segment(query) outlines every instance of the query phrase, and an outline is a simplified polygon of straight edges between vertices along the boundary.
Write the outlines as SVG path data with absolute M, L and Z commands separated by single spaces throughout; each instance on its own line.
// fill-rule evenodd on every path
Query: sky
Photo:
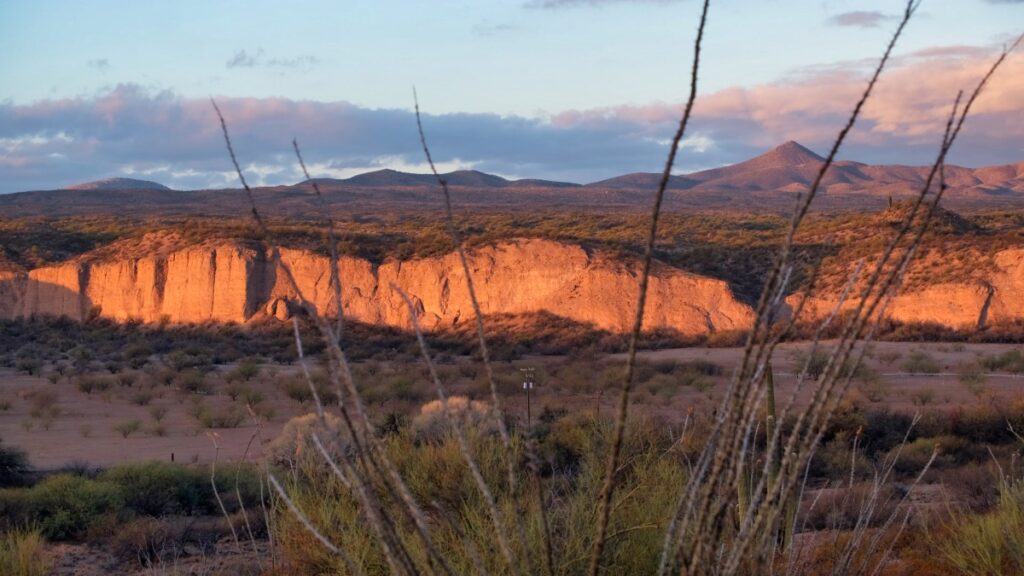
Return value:
M 425 172 L 413 114 L 413 86 L 417 90 L 431 147 L 441 170 L 476 169 L 505 176 L 589 182 L 631 172 L 660 170 L 687 91 L 699 6 L 697 0 L 441 0 L 145 1 L 0 0 L 0 193 L 52 188 L 113 176 L 150 179 L 178 189 L 236 185 L 210 100 L 214 98 L 223 110 L 246 175 L 256 184 L 290 184 L 301 180 L 290 145 L 297 138 L 315 177 L 343 177 L 383 168 Z M 674 171 L 682 173 L 739 162 L 790 139 L 823 153 L 836 134 L 897 23 L 901 1 L 721 0 L 711 3 L 694 116 Z M 874 163 L 929 164 L 937 150 L 944 120 L 959 89 L 971 89 L 1001 48 L 1024 31 L 1024 0 L 924 0 L 898 45 L 893 60 L 840 157 Z M 1010 59 L 981 98 L 951 157 L 953 162 L 970 166 L 1024 162 L 1024 47 Z

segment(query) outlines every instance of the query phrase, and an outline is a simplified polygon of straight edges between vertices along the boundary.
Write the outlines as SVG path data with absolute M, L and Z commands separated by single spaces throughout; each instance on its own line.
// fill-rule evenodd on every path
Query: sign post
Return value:
M 523 368 L 519 369 L 524 373 L 523 388 L 526 392 L 527 425 L 528 430 L 532 429 L 531 406 L 531 392 L 535 385 L 534 368 Z

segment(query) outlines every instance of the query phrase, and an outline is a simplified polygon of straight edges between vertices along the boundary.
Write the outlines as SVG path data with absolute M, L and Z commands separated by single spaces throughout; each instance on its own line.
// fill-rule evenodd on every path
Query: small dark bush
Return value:
M 3 446 L 0 442 L 0 487 L 22 486 L 28 479 L 31 469 L 27 456 L 25 452 L 16 448 Z

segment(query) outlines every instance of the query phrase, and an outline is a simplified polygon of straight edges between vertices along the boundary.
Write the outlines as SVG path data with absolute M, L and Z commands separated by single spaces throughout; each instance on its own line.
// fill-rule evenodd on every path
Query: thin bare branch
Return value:
M 605 473 L 598 502 L 596 533 L 592 549 L 588 574 L 596 576 L 600 570 L 601 559 L 605 545 L 611 509 L 611 502 L 616 485 L 615 476 L 622 447 L 628 415 L 630 395 L 636 362 L 637 348 L 642 329 L 651 270 L 653 262 L 661 207 L 682 138 L 685 134 L 696 98 L 701 49 L 710 0 L 704 0 L 695 39 L 690 81 L 690 92 L 675 133 L 673 137 L 655 196 L 651 214 L 645 252 L 640 279 L 634 321 L 631 333 L 625 371 L 621 384 L 611 447 L 606 463 Z

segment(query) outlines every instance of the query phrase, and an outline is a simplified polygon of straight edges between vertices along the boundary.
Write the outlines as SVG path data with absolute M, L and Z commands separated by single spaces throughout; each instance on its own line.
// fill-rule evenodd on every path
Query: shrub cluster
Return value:
M 51 476 L 30 487 L 0 489 L 0 531 L 36 526 L 48 540 L 69 540 L 101 535 L 115 527 L 118 523 L 146 516 L 219 514 L 219 509 L 210 480 L 210 470 L 157 462 L 115 466 L 94 476 L 64 473 Z M 238 509 L 235 479 L 240 479 L 237 488 L 244 502 L 258 502 L 260 493 L 258 475 L 253 467 L 221 466 L 216 479 L 217 488 L 230 512 Z

